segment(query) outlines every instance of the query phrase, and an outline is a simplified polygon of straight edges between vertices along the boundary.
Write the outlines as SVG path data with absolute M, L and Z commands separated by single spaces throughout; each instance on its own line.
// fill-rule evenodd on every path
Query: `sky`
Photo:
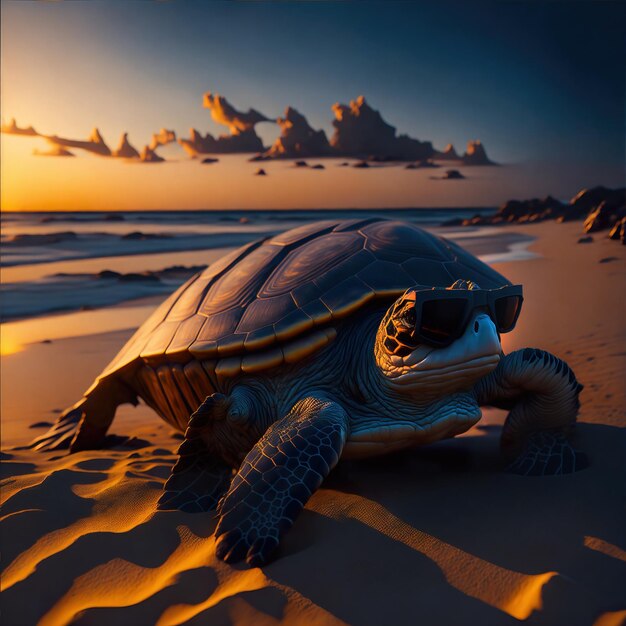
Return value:
M 463 206 L 494 206 L 510 198 L 550 194 L 567 198 L 583 186 L 624 184 L 626 6 L 619 2 L 237 2 L 2 2 L 1 111 L 4 122 L 15 116 L 20 126 L 33 125 L 39 132 L 84 140 L 96 125 L 112 148 L 124 131 L 139 149 L 163 126 L 186 138 L 190 127 L 217 135 L 225 132 L 201 105 L 205 91 L 219 92 L 241 111 L 252 107 L 274 119 L 290 104 L 306 116 L 311 125 L 332 134 L 332 103 L 349 101 L 361 94 L 401 133 L 432 142 L 439 149 L 452 142 L 461 152 L 469 140 L 480 139 L 499 168 L 466 168 L 467 181 L 436 181 L 423 171 L 406 171 L 400 167 L 358 172 L 329 163 L 325 171 L 293 172 L 286 163 L 263 164 L 269 175 L 263 179 L 252 176 L 259 164 L 248 163 L 245 156 L 226 156 L 210 167 L 190 160 L 178 145 L 161 150 L 169 162 L 157 164 L 128 163 L 82 153 L 74 159 L 33 156 L 33 148 L 46 148 L 43 139 L 2 135 L 2 210 L 71 210 Z M 274 123 L 256 126 L 268 146 L 280 132 Z

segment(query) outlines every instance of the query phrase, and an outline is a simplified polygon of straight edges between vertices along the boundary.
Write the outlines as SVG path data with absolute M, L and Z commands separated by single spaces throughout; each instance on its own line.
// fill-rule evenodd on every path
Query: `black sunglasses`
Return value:
M 464 290 L 436 288 L 413 292 L 415 296 L 415 329 L 412 335 L 421 342 L 436 346 L 446 347 L 462 336 L 474 310 L 482 307 L 486 308 L 499 333 L 506 333 L 512 331 L 520 314 L 523 298 L 521 285 L 511 285 L 491 290 L 476 289 L 472 290 Z

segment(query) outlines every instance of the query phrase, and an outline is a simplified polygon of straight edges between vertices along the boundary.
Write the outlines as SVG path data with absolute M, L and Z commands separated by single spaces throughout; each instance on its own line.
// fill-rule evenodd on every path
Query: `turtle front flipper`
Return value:
M 64 412 L 47 432 L 33 440 L 28 447 L 44 452 L 69 448 L 70 452 L 77 452 L 82 450 L 99 448 L 104 443 L 108 429 L 114 418 L 117 407 L 122 404 L 129 403 L 137 406 L 137 395 L 118 378 L 110 378 L 99 382 L 93 389 L 78 402 Z
M 538 349 L 526 348 L 503 356 L 496 369 L 477 383 L 474 389 L 479 404 L 486 404 L 510 410 L 502 431 L 501 444 L 503 452 L 512 462 L 507 468 L 508 472 L 525 475 L 550 475 L 571 473 L 589 466 L 585 453 L 574 450 L 566 436 L 575 424 L 580 403 L 578 396 L 583 388 L 568 365 L 550 353 Z
M 227 408 L 226 398 L 220 394 L 214 394 L 207 398 L 190 418 L 185 434 L 185 439 L 178 448 L 179 457 L 164 487 L 164 492 L 158 501 L 157 508 L 163 510 L 177 509 L 187 512 L 201 512 L 215 509 L 219 500 L 226 491 L 231 482 L 234 471 L 208 450 L 202 435 L 206 431 L 211 419 L 215 418 L 218 413 L 224 413 Z
M 228 562 L 234 562 L 245 558 L 251 566 L 263 565 L 277 546 L 282 535 L 289 529 L 309 498 L 337 463 L 343 449 L 349 429 L 349 419 L 343 408 L 334 402 L 315 397 L 308 397 L 296 403 L 289 414 L 269 427 L 263 436 L 245 458 L 227 494 L 218 506 L 219 522 L 215 532 L 217 557 Z

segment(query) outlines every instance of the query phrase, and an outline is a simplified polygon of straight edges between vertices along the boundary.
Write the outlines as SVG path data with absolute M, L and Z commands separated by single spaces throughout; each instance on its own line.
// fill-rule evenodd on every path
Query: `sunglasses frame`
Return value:
M 523 290 L 522 285 L 508 285 L 497 289 L 474 289 L 470 290 L 442 288 L 432 288 L 412 291 L 415 297 L 415 326 L 414 335 L 421 341 L 430 345 L 445 347 L 451 344 L 462 335 L 474 310 L 481 307 L 487 308 L 490 317 L 495 325 L 498 332 L 502 334 L 512 331 L 515 327 L 521 311 L 523 302 Z M 455 333 L 450 335 L 446 339 L 439 341 L 430 337 L 423 336 L 421 332 L 422 322 L 423 306 L 426 302 L 446 300 L 447 299 L 466 300 L 462 319 Z M 520 301 L 513 323 L 507 328 L 500 328 L 496 313 L 496 303 L 500 298 L 518 297 Z

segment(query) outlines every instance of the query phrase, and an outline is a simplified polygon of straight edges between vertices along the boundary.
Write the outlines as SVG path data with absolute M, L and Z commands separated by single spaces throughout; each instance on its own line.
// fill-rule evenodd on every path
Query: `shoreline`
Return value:
M 11 301 L 11 308 L 3 307 L 2 322 L 8 324 L 79 311 L 84 308 L 98 309 L 124 303 L 131 307 L 135 299 L 134 292 L 139 292 L 140 297 L 162 293 L 164 298 L 181 284 L 184 280 L 142 280 L 138 277 L 131 283 L 111 279 L 99 280 L 99 273 L 104 270 L 112 270 L 121 273 L 156 272 L 175 265 L 209 265 L 237 246 L 223 245 L 212 248 L 156 252 L 137 254 L 121 254 L 117 256 L 96 256 L 82 260 L 74 258 L 0 268 L 2 279 L 1 293 L 4 298 Z M 475 227 L 459 229 L 425 225 L 426 230 L 455 241 L 483 260 L 490 262 L 509 260 L 525 260 L 534 256 L 525 249 L 534 239 L 522 232 L 515 233 L 492 227 Z M 54 301 L 54 308 L 45 303 Z

